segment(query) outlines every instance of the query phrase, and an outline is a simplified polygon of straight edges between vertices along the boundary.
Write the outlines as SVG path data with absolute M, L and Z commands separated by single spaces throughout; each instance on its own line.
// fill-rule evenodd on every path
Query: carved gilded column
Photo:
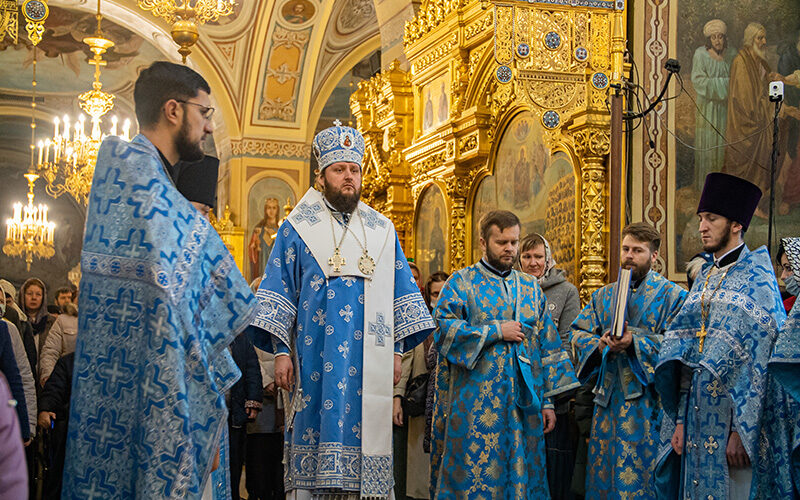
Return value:
M 446 178 L 446 193 L 451 202 L 450 225 L 450 257 L 451 269 L 456 270 L 461 269 L 470 265 L 469 258 L 466 246 L 466 233 L 468 229 L 467 222 L 467 199 L 472 181 L 471 176 L 462 176 L 454 175 Z
M 573 131 L 572 135 L 576 154 L 580 157 L 581 192 L 580 207 L 580 293 L 582 303 L 587 303 L 594 291 L 605 285 L 607 258 L 609 251 L 618 251 L 618 249 L 607 249 L 608 217 L 607 169 L 606 163 L 610 147 L 610 132 L 607 126 L 601 127 L 589 125 Z
M 410 186 L 411 168 L 403 152 L 413 139 L 413 123 L 414 117 L 413 94 L 407 73 L 400 68 L 399 62 L 395 61 L 388 69 L 367 81 L 359 83 L 358 90 L 351 96 L 350 105 L 356 120 L 356 125 L 365 137 L 364 175 L 362 197 L 368 204 L 388 217 L 394 224 L 402 247 L 407 253 L 411 253 L 410 243 L 413 220 L 413 200 Z

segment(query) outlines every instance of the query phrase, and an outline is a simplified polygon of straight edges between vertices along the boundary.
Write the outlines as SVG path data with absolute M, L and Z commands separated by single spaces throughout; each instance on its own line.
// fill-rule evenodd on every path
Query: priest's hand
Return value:
M 554 429 L 556 422 L 556 415 L 553 409 L 543 409 L 542 412 L 543 424 L 544 428 L 543 431 L 545 434 L 550 432 Z
M 620 352 L 625 350 L 632 344 L 632 332 L 627 327 L 627 323 L 626 321 L 624 328 L 622 337 L 620 338 L 610 335 L 610 331 L 607 331 L 600 339 L 601 346 L 604 344 L 609 346 L 610 352 Z
M 516 321 L 506 321 L 501 324 L 501 331 L 503 335 L 503 340 L 510 342 L 522 342 L 524 339 L 524 334 L 522 331 L 521 324 Z
M 740 436 L 736 431 L 730 433 L 726 449 L 726 454 L 729 466 L 734 467 L 742 468 L 750 466 L 750 460 L 744 448 Z
M 293 364 L 290 356 L 275 356 L 274 361 L 275 381 L 279 388 L 289 391 L 294 383 Z
M 683 448 L 684 442 L 684 424 L 680 423 L 677 424 L 671 439 L 671 444 L 673 449 L 679 456 L 682 455 Z
M 400 380 L 402 373 L 402 355 L 395 352 L 394 359 L 394 370 L 393 385 L 396 385 Z
M 403 419 L 402 398 L 398 396 L 393 398 L 393 421 L 394 425 L 402 427 L 403 425 Z

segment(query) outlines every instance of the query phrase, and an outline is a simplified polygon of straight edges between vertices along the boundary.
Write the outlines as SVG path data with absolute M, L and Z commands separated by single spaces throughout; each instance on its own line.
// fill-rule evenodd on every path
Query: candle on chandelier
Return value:
M 69 141 L 70 125 L 69 121 L 69 117 L 68 115 L 64 115 L 63 121 L 64 123 L 64 127 L 62 136 L 67 143 Z
M 49 162 L 51 142 L 49 138 L 45 140 L 45 151 L 44 158 L 45 164 Z
M 55 223 L 51 222 L 48 225 L 48 235 L 47 240 L 48 244 L 53 242 L 53 237 L 54 233 Z
M 58 137 L 59 135 L 59 131 L 60 119 L 57 117 L 55 117 L 54 120 L 54 127 L 55 131 L 54 133 L 54 137 Z
M 130 135 L 129 135 L 131 123 L 129 119 L 126 119 L 123 125 L 123 137 L 125 141 L 130 141 Z
M 41 165 L 42 164 L 44 148 L 44 143 L 40 140 L 38 143 L 38 161 L 37 165 Z
M 118 119 L 116 115 L 113 115 L 111 119 L 112 125 L 110 133 L 111 136 L 117 136 L 117 129 Z

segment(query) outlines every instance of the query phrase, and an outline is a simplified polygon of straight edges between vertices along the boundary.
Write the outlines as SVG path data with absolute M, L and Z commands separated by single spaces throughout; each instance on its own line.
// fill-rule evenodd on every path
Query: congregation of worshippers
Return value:
M 478 223 L 480 259 L 463 269 L 435 269 L 427 276 L 405 255 L 392 221 L 362 201 L 365 143 L 359 130 L 337 123 L 315 135 L 312 149 L 319 166 L 316 181 L 277 228 L 262 276 L 249 284 L 206 217 L 215 206 L 219 160 L 204 156 L 200 143 L 211 131 L 211 87 L 201 75 L 186 66 L 159 61 L 141 72 L 133 90 L 140 133 L 130 142 L 111 136 L 100 146 L 84 232 L 79 287 L 62 287 L 51 293 L 35 275 L 18 285 L 2 279 L 0 346 L 0 499 L 248 498 L 253 499 L 465 498 L 474 499 L 776 499 L 797 498 L 800 476 L 800 306 L 793 306 L 800 289 L 800 235 L 782 235 L 773 253 L 744 243 L 763 194 L 757 185 L 725 172 L 706 175 L 694 222 L 701 244 L 689 267 L 689 285 L 673 283 L 656 271 L 663 233 L 645 222 L 629 222 L 620 232 L 619 279 L 594 291 L 585 303 L 555 258 L 557 250 L 542 234 L 526 233 L 517 213 L 490 209 Z

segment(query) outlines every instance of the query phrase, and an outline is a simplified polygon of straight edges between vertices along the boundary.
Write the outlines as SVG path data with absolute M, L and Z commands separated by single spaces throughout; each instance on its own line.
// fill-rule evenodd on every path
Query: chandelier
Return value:
M 236 2 L 231 0 L 138 0 L 138 6 L 144 10 L 151 11 L 154 16 L 163 18 L 172 25 L 171 33 L 174 41 L 180 46 L 178 50 L 182 57 L 184 65 L 191 51 L 190 47 L 194 45 L 199 37 L 197 25 L 215 21 L 220 17 L 231 15 Z
M 86 115 L 81 114 L 72 125 L 69 116 L 64 116 L 63 121 L 58 118 L 54 119 L 54 136 L 38 143 L 38 157 L 37 168 L 47 183 L 46 188 L 47 193 L 55 198 L 68 192 L 75 200 L 84 205 L 87 203 L 99 147 L 105 137 L 109 135 L 118 135 L 118 121 L 116 117 L 111 117 L 111 127 L 108 134 L 104 134 L 101 130 L 102 117 L 113 108 L 115 96 L 103 91 L 100 79 L 102 66 L 107 65 L 101 56 L 115 44 L 102 36 L 101 25 L 100 0 L 97 1 L 97 28 L 94 36 L 85 38 L 83 42 L 87 44 L 94 55 L 89 64 L 95 65 L 93 89 L 78 95 L 79 106 L 90 118 L 91 130 L 86 134 Z M 122 129 L 122 137 L 129 141 L 130 121 L 125 120 Z
M 7 233 L 5 243 L 3 247 L 3 252 L 12 257 L 24 257 L 29 271 L 34 256 L 43 259 L 50 259 L 54 254 L 53 238 L 55 226 L 53 222 L 48 221 L 48 207 L 42 204 L 34 205 L 34 185 L 39 176 L 34 173 L 30 172 L 25 174 L 29 187 L 27 196 L 28 202 L 26 206 L 18 202 L 14 204 L 13 218 L 7 220 Z
M 39 176 L 33 171 L 34 165 L 34 137 L 36 125 L 35 120 L 36 96 L 35 92 L 36 84 L 36 57 L 37 49 L 34 44 L 33 53 L 32 110 L 31 133 L 31 165 L 29 171 L 24 175 L 28 182 L 27 205 L 23 207 L 22 203 L 15 203 L 13 207 L 13 218 L 7 220 L 7 233 L 3 252 L 12 257 L 24 257 L 29 272 L 34 255 L 42 259 L 50 259 L 54 254 L 53 240 L 55 224 L 49 221 L 47 216 L 48 208 L 42 204 L 34 205 L 34 185 Z

